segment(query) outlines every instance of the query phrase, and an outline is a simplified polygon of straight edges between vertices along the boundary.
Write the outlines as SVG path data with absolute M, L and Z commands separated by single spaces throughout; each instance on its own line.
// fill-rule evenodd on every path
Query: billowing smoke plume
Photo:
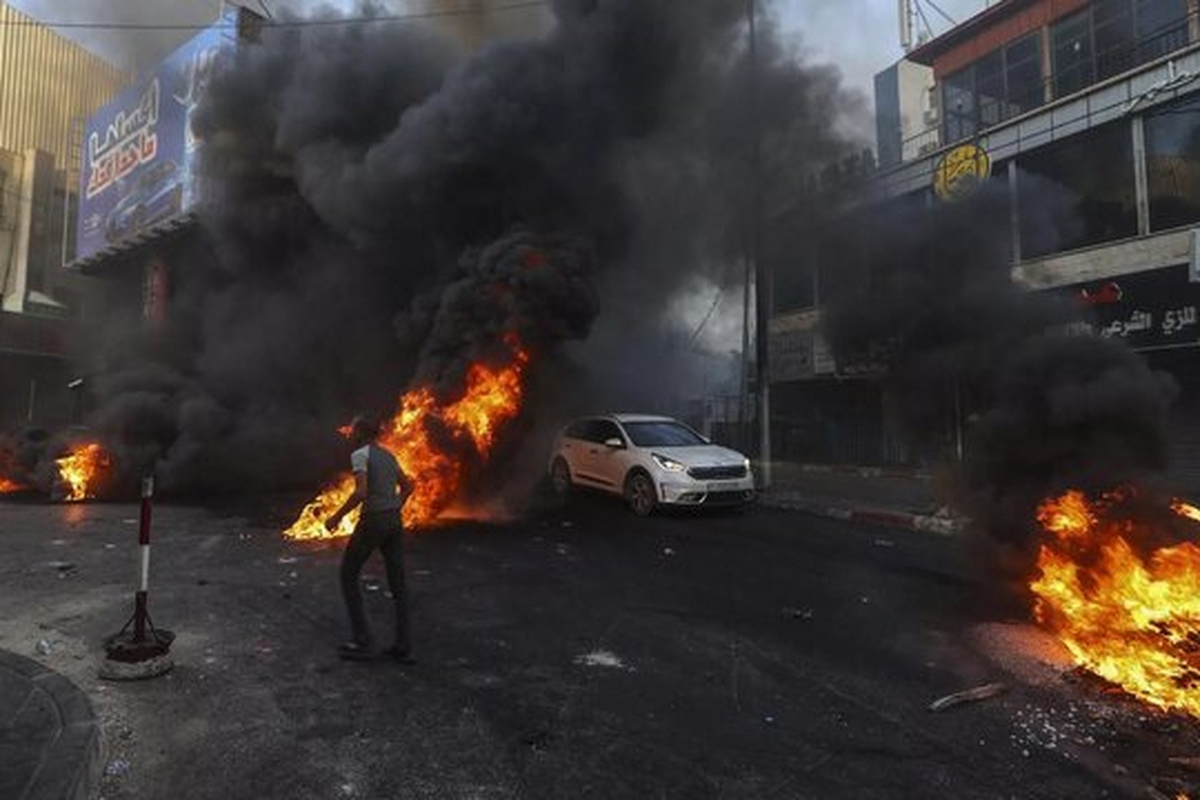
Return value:
M 762 191 L 767 207 L 793 201 L 812 172 L 850 148 L 839 131 L 857 106 L 840 91 L 834 71 L 802 67 L 760 29 L 758 81 L 751 90 L 742 1 L 557 0 L 555 29 L 544 37 L 494 42 L 469 59 L 420 27 L 389 23 L 268 28 L 260 45 L 243 47 L 236 66 L 215 80 L 196 127 L 220 201 L 204 214 L 204 235 L 173 256 L 171 314 L 149 335 L 138 327 L 110 340 L 95 371 L 99 408 L 90 422 L 120 449 L 116 460 L 134 470 L 154 464 L 167 487 L 180 491 L 315 482 L 340 459 L 336 428 L 357 408 L 394 411 L 397 395 L 414 383 L 433 383 L 452 395 L 469 361 L 493 358 L 511 333 L 534 350 L 532 415 L 545 399 L 569 393 L 597 411 L 631 384 L 670 388 L 663 365 L 644 356 L 658 352 L 663 318 L 677 290 L 704 275 L 719 285 L 744 248 L 752 187 L 749 97 L 758 97 L 763 147 Z M 558 344 L 608 330 L 568 358 Z
M 827 332 L 841 363 L 887 366 L 889 399 L 915 442 L 954 442 L 956 417 L 963 420 L 962 501 L 978 526 L 998 539 L 1024 548 L 1030 541 L 1038 501 L 1072 487 L 1097 493 L 1156 475 L 1168 462 L 1167 412 L 1175 390 L 1170 377 L 1152 371 L 1142 358 L 1121 343 L 1092 334 L 1083 320 L 1081 303 L 1065 294 L 1026 291 L 1011 279 L 1007 197 L 989 187 L 967 202 L 905 211 L 870 209 L 871 237 L 861 236 L 853 217 L 828 241 L 828 251 L 838 253 L 839 291 L 828 314 Z M 934 455 L 954 460 L 953 446 Z

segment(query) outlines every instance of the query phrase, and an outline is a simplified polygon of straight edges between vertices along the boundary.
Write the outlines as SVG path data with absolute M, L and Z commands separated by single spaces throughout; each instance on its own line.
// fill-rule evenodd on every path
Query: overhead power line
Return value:
M 228 24 L 109 22 L 98 22 L 45 21 L 34 19 L 9 19 L 0 21 L 0 27 L 42 27 L 58 29 L 158 31 L 199 31 L 215 27 L 232 30 L 236 26 Z M 328 27 L 410 21 L 426 19 L 474 15 L 480 11 L 478 6 L 435 11 L 354 17 L 282 20 L 277 18 L 270 23 L 273 28 L 284 28 Z M 549 6 L 549 0 L 526 0 L 486 7 L 488 12 L 518 10 Z
M 933 0 L 925 0 L 930 6 L 934 10 L 952 26 L 956 26 L 958 23 L 952 16 L 947 13 Z

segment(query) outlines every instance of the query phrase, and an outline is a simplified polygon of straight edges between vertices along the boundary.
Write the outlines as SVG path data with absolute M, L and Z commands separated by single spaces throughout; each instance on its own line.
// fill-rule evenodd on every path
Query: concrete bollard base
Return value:
M 165 630 L 154 630 L 149 637 L 136 641 L 132 633 L 124 632 L 109 639 L 105 644 L 106 656 L 100 667 L 99 674 L 101 678 L 111 680 L 140 680 L 154 677 L 164 674 L 172 669 L 173 663 L 169 650 L 175 634 Z

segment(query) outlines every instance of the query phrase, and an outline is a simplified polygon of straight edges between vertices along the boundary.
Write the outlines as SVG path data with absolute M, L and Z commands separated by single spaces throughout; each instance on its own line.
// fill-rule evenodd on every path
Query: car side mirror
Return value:
M 605 446 L 611 449 L 623 449 L 625 445 L 621 439 L 616 437 L 612 437 L 604 441 Z

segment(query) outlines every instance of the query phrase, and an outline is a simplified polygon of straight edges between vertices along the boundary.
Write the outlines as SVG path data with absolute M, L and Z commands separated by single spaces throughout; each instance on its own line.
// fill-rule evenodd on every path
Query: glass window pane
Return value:
M 943 114 L 945 122 L 946 143 L 973 136 L 977 129 L 976 122 L 976 100 L 974 90 L 974 72 L 969 68 L 944 79 L 942 86 Z
M 1036 33 L 1009 46 L 1005 51 L 1006 71 L 1006 90 L 1007 106 L 1005 118 L 1015 116 L 1042 105 L 1044 101 L 1044 90 L 1041 63 L 1041 40 L 1040 33 Z
M 974 64 L 976 101 L 979 109 L 980 126 L 985 128 L 997 124 L 1004 118 L 1003 109 L 1005 92 L 1004 83 L 1005 76 L 1002 50 L 998 50 L 980 59 Z
M 1130 122 L 1121 120 L 1018 157 L 1018 201 L 1022 255 L 1026 259 L 1137 235 L 1137 226 Z
M 1056 23 L 1052 30 L 1052 40 L 1055 95 L 1061 97 L 1071 94 L 1093 83 L 1093 65 L 1089 14 L 1086 11 Z
M 1161 57 L 1185 46 L 1189 43 L 1187 0 L 1135 0 L 1136 34 L 1138 41 L 1136 56 L 1138 63 L 1144 63 Z
M 1200 221 L 1200 97 L 1192 97 L 1155 110 L 1145 117 L 1145 127 L 1151 228 L 1155 231 L 1186 225 Z
M 1132 0 L 1095 0 L 1092 8 L 1094 32 L 1094 43 L 1096 63 L 1096 78 L 1100 80 L 1126 71 L 1134 66 L 1134 51 L 1135 35 L 1132 8 Z

